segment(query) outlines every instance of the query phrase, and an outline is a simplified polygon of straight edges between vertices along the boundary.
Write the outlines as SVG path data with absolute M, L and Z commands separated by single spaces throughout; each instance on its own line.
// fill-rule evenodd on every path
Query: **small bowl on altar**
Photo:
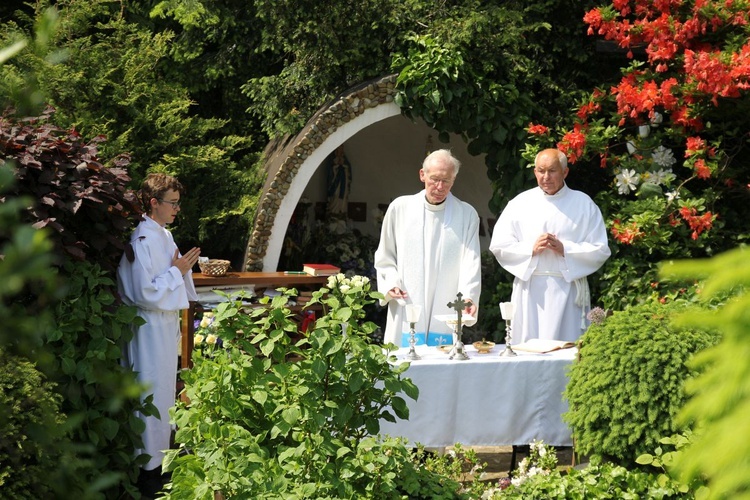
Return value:
M 495 343 L 490 341 L 483 340 L 479 341 L 473 343 L 473 345 L 479 354 L 486 354 L 490 352 L 495 345 Z

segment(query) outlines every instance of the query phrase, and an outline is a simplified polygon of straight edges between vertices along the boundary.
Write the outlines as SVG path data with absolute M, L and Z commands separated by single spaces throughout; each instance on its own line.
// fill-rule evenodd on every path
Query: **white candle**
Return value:
M 504 302 L 500 303 L 500 307 L 502 319 L 507 320 L 512 320 L 514 313 L 514 306 L 512 302 Z
M 408 304 L 405 306 L 406 310 L 406 318 L 409 323 L 414 323 L 418 322 L 421 314 L 421 306 L 416 304 Z

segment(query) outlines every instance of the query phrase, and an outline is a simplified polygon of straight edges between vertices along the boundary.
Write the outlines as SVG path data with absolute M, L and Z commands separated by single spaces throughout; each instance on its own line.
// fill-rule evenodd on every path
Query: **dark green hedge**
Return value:
M 674 418 L 686 401 L 683 385 L 686 379 L 696 376 L 685 363 L 697 352 L 718 342 L 719 334 L 695 329 L 678 329 L 671 324 L 671 315 L 687 306 L 677 303 L 647 303 L 616 312 L 602 323 L 591 326 L 581 339 L 580 359 L 571 369 L 569 382 L 565 392 L 570 410 L 563 416 L 573 430 L 577 452 L 589 456 L 599 456 L 615 460 L 624 465 L 634 465 L 635 457 L 656 449 L 660 437 L 672 435 L 681 431 Z
M 54 431 L 64 422 L 59 412 L 61 397 L 54 392 L 53 385 L 45 379 L 32 363 L 25 359 L 8 353 L 0 346 L 0 432 L 0 497 L 5 498 L 52 498 L 50 480 L 60 461 L 61 452 L 59 446 L 62 441 L 60 433 Z

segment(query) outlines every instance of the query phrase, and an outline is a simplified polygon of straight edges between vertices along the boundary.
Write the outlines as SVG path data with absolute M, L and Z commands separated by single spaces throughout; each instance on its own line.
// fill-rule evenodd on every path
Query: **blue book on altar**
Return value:
M 415 345 L 425 345 L 425 336 L 427 339 L 427 345 L 430 346 L 453 345 L 453 333 L 439 333 L 431 332 L 426 336 L 424 332 L 415 332 Z M 402 338 L 401 347 L 410 347 L 409 342 L 410 334 L 407 332 L 402 334 Z

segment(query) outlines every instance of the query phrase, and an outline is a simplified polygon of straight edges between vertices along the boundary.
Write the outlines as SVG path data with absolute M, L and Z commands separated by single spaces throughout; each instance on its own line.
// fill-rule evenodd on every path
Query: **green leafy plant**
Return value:
M 0 345 L 0 489 L 4 498 L 50 498 L 55 492 L 63 493 L 54 487 L 55 479 L 59 480 L 60 462 L 64 455 L 63 446 L 65 442 L 63 427 L 64 419 L 60 412 L 61 396 L 55 392 L 53 386 L 29 360 L 10 354 Z
M 564 394 L 569 403 L 569 410 L 563 417 L 570 425 L 576 441 L 576 451 L 587 456 L 598 456 L 615 460 L 624 465 L 632 464 L 633 458 L 654 448 L 661 436 L 673 434 L 685 428 L 685 423 L 679 424 L 676 417 L 686 400 L 683 384 L 697 373 L 688 367 L 688 361 L 700 351 L 718 342 L 720 336 L 716 332 L 698 328 L 676 328 L 671 322 L 675 312 L 683 310 L 687 307 L 685 302 L 673 302 L 666 304 L 655 302 L 631 307 L 615 312 L 601 323 L 592 325 L 580 340 L 580 359 L 571 368 L 569 381 Z
M 482 498 L 491 499 L 514 499 L 565 500 L 573 498 L 590 499 L 632 500 L 645 499 L 682 498 L 686 499 L 703 498 L 706 492 L 705 486 L 699 482 L 687 485 L 674 478 L 669 471 L 670 457 L 679 452 L 686 440 L 683 435 L 659 440 L 663 445 L 673 447 L 676 451 L 665 452 L 662 446 L 656 446 L 655 452 L 641 456 L 637 459 L 642 466 L 629 468 L 609 462 L 601 462 L 596 460 L 582 468 L 574 468 L 566 471 L 552 470 L 547 474 L 536 474 L 519 483 L 489 490 Z
M 64 266 L 68 293 L 55 307 L 56 324 L 46 335 L 45 348 L 53 356 L 44 366 L 45 373 L 57 384 L 59 392 L 64 396 L 62 411 L 73 419 L 69 432 L 72 440 L 80 444 L 80 457 L 86 460 L 85 465 L 77 473 L 78 479 L 86 484 L 93 484 L 115 496 L 120 488 L 128 489 L 137 476 L 137 467 L 144 459 L 134 456 L 134 448 L 141 442 L 142 422 L 133 415 L 138 411 L 151 415 L 151 409 L 148 405 L 144 408 L 139 401 L 141 387 L 135 382 L 135 374 L 128 368 L 121 366 L 122 347 L 132 336 L 131 326 L 143 321 L 137 317 L 135 308 L 119 305 L 113 291 L 115 287 L 113 279 L 96 264 L 87 262 L 69 262 Z
M 694 328 L 698 326 L 718 330 L 723 337 L 720 343 L 698 354 L 690 363 L 691 370 L 700 371 L 699 375 L 685 386 L 689 399 L 678 416 L 679 423 L 691 423 L 696 429 L 692 442 L 676 460 L 675 465 L 684 481 L 708 478 L 711 499 L 744 497 L 750 490 L 750 470 L 747 458 L 750 454 L 750 430 L 745 423 L 750 396 L 747 381 L 750 377 L 746 354 L 750 345 L 750 295 L 747 291 L 750 284 L 747 246 L 742 246 L 712 258 L 669 262 L 662 265 L 659 273 L 666 278 L 689 278 L 702 280 L 701 302 L 710 306 L 718 299 L 722 299 L 718 306 L 687 311 L 674 319 L 680 327 Z
M 209 355 L 196 351 L 192 369 L 183 372 L 186 402 L 179 403 L 173 414 L 180 449 L 171 451 L 165 461 L 166 468 L 172 471 L 172 484 L 168 498 L 212 498 L 215 492 L 234 498 L 318 497 L 327 498 L 455 498 L 461 484 L 419 466 L 401 440 L 378 436 L 380 419 L 408 418 L 408 408 L 400 393 L 417 398 L 417 387 L 402 375 L 408 364 L 392 365 L 382 347 L 369 343 L 368 336 L 376 326 L 363 320 L 363 305 L 378 298 L 365 277 L 332 278 L 331 285 L 313 293 L 312 303 L 322 303 L 325 312 L 310 331 L 301 335 L 286 304 L 293 289 L 273 298 L 264 297 L 257 306 L 248 310 L 235 300 L 221 303 L 215 311 L 216 330 L 224 345 Z
M 54 112 L 50 108 L 43 116 L 23 118 L 7 115 L 0 118 L 0 156 L 14 164 L 15 183 L 8 195 L 36 199 L 39 203 L 26 205 L 18 217 L 36 228 L 30 236 L 21 229 L 16 235 L 40 240 L 46 236 L 57 257 L 53 274 L 59 286 L 53 302 L 32 287 L 22 288 L 17 307 L 30 312 L 42 298 L 51 322 L 34 339 L 35 361 L 62 397 L 61 412 L 66 418 L 66 437 L 78 446 L 71 459 L 61 462 L 70 468 L 67 478 L 70 493 L 87 490 L 114 497 L 132 488 L 130 484 L 137 474 L 138 459 L 133 455 L 142 430 L 134 416 L 135 411 L 149 412 L 139 402 L 140 387 L 136 385 L 134 374 L 120 364 L 123 347 L 132 335 L 131 325 L 137 321 L 134 308 L 124 306 L 118 299 L 113 273 L 122 254 L 123 244 L 131 227 L 131 216 L 138 212 L 133 197 L 126 187 L 129 178 L 124 168 L 129 161 L 125 155 L 110 168 L 99 162 L 97 146 L 103 138 L 87 141 L 74 130 L 64 130 L 52 123 Z M 22 263 L 17 255 L 9 251 L 9 265 Z

